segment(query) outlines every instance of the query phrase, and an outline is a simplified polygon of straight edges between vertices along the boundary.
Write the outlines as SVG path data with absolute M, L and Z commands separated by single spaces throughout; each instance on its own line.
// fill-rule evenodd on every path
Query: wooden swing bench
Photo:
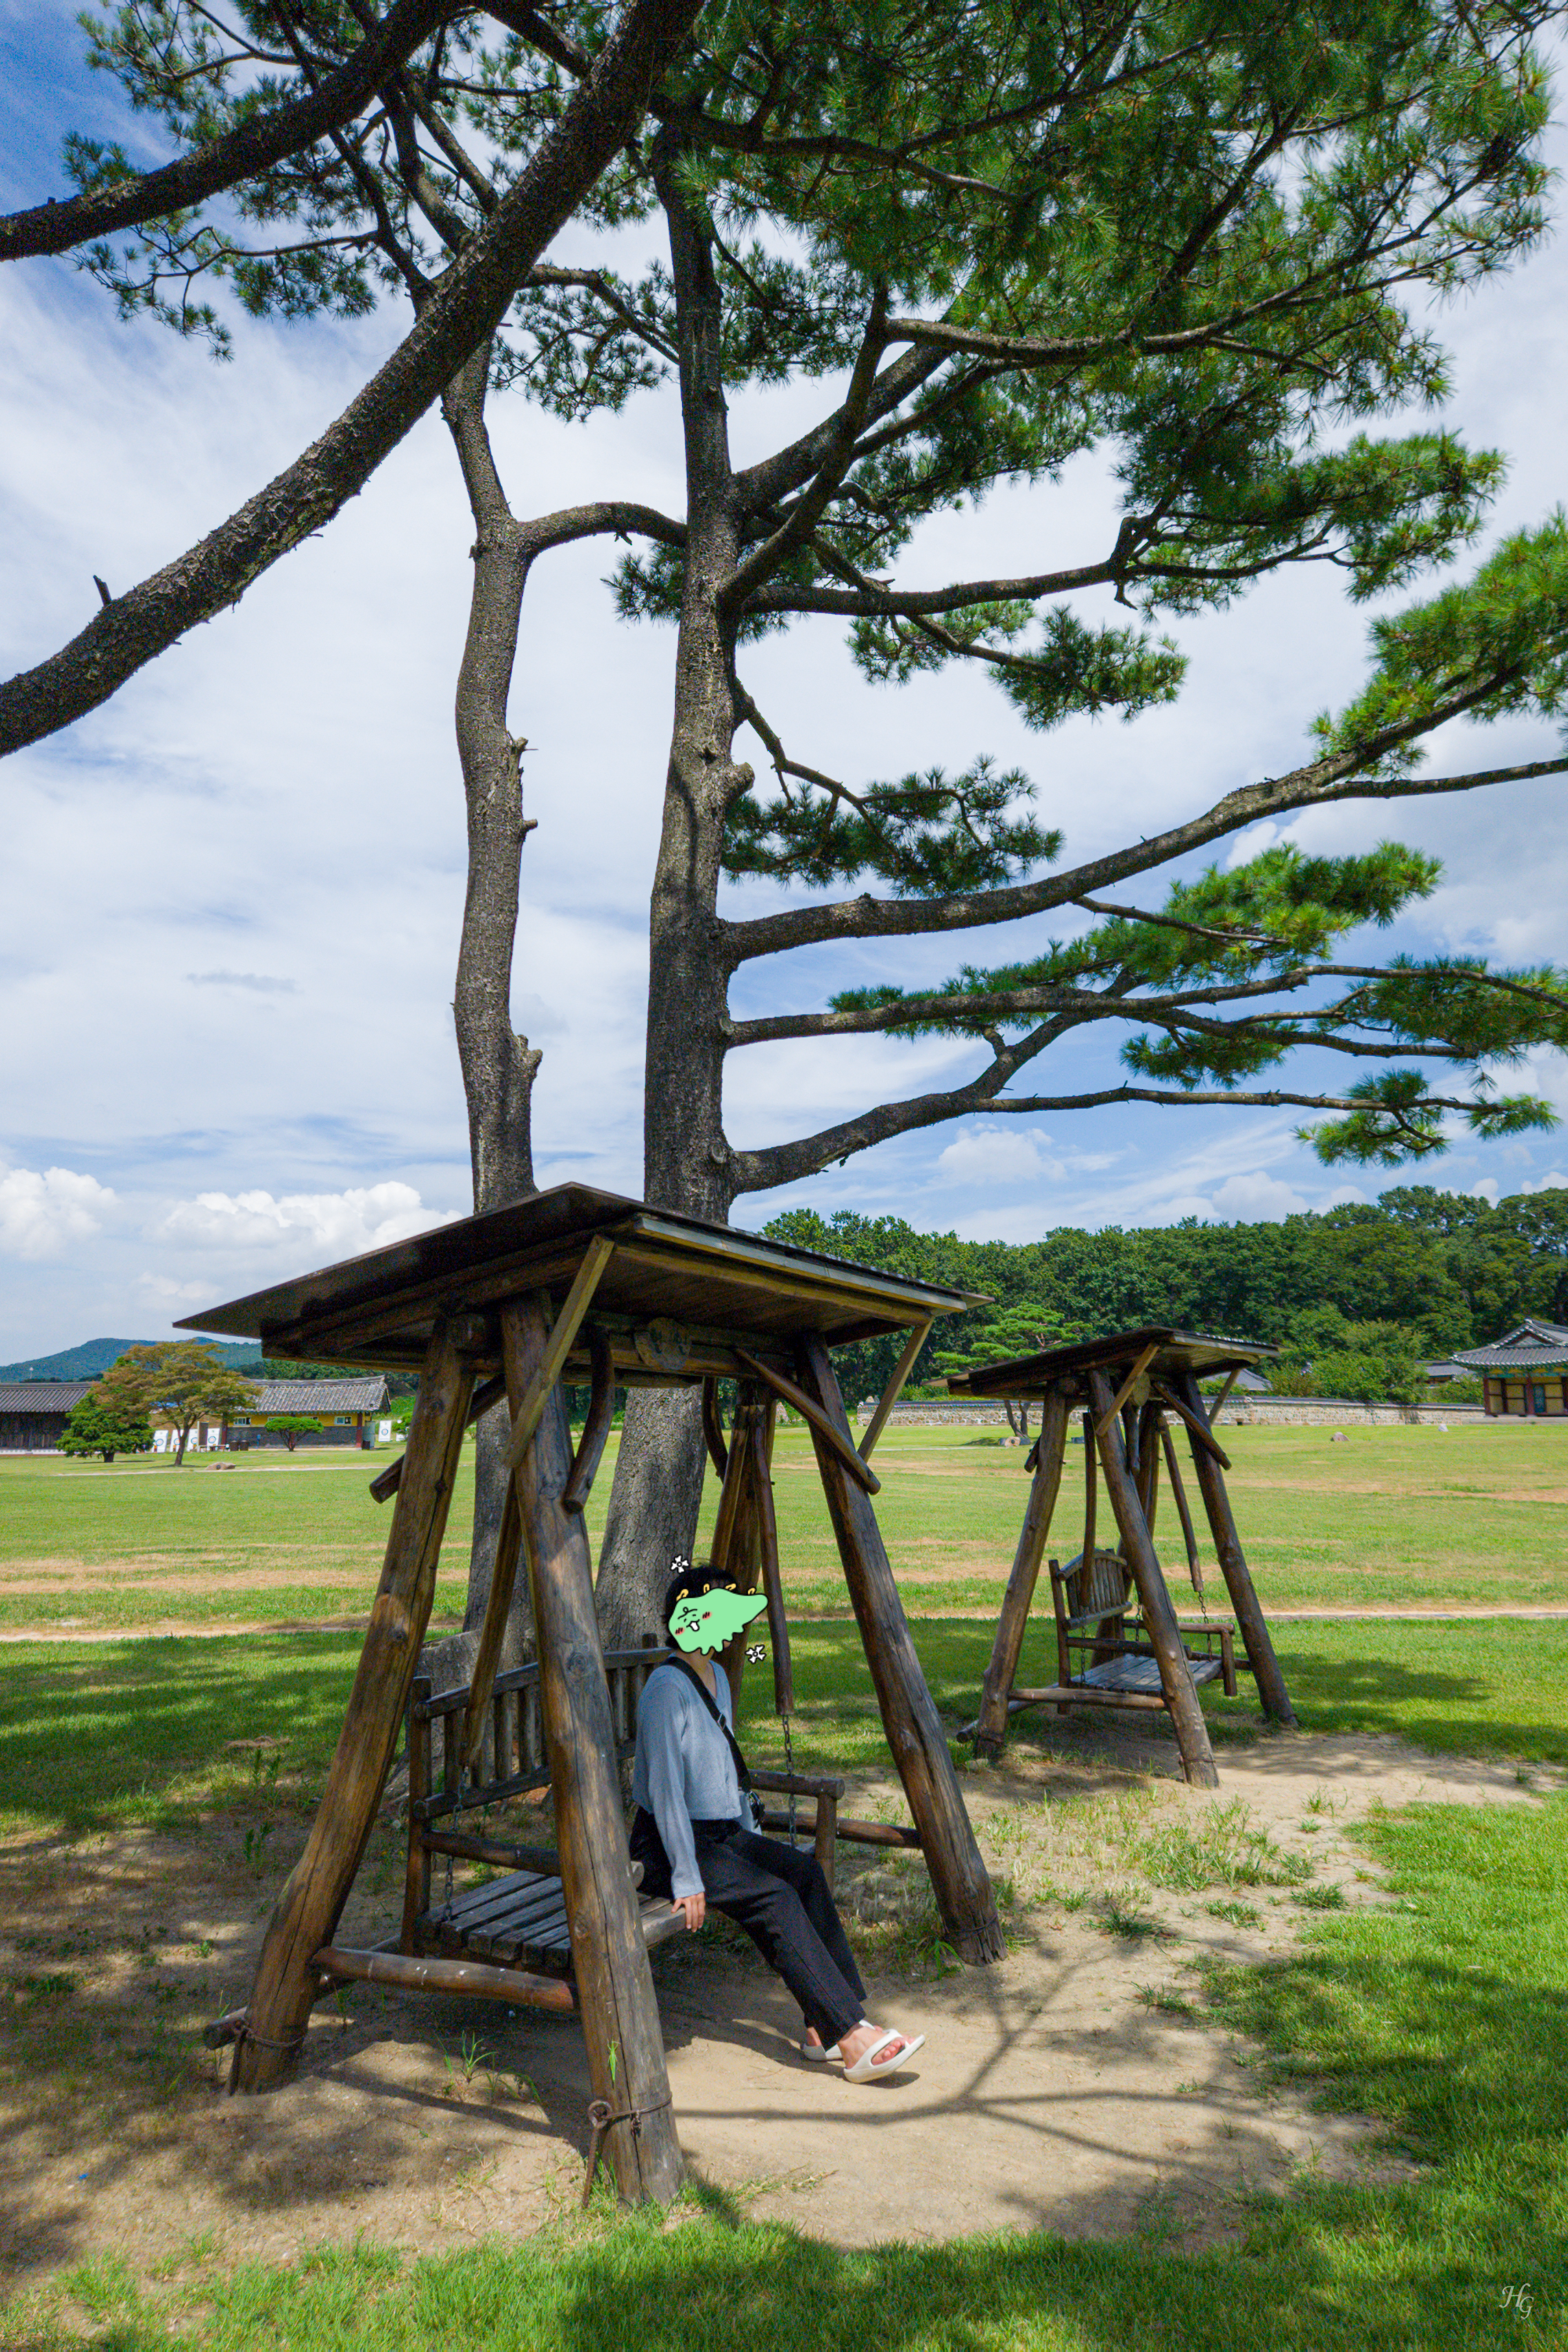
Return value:
M 1055 1685 L 1035 1688 L 1014 1686 L 1007 1710 L 1052 1703 L 1062 1715 L 1078 1706 L 1169 1711 L 1158 1655 L 1137 1609 L 1133 1575 L 1120 1553 L 1096 1549 L 1087 1565 L 1079 1556 L 1062 1568 L 1055 1559 L 1048 1562 L 1056 1622 L 1059 1681 Z M 1194 1687 L 1220 1680 L 1226 1696 L 1237 1695 L 1234 1622 L 1206 1618 L 1175 1618 Z M 1075 1671 L 1075 1656 L 1088 1652 L 1092 1663 Z
M 956 1395 L 1040 1401 L 1040 1432 L 1025 1466 L 1034 1475 L 977 1716 L 962 1732 L 983 1756 L 999 1757 L 1009 1718 L 1032 1706 L 1163 1712 L 1172 1717 L 1184 1777 L 1196 1785 L 1218 1785 L 1212 1745 L 1197 1692 L 1216 1680 L 1236 1696 L 1238 1639 L 1267 1715 L 1288 1726 L 1296 1720 L 1230 1512 L 1222 1475 L 1231 1465 L 1212 1427 L 1232 1380 L 1270 1351 L 1246 1342 L 1148 1327 L 950 1374 L 949 1390 Z M 1022 1685 L 1016 1677 L 1044 1550 L 1065 1467 L 1071 1419 L 1082 1411 L 1084 1530 L 1080 1552 L 1065 1569 L 1049 1561 L 1058 1680 L 1044 1686 Z M 1233 1614 L 1221 1619 L 1178 1617 L 1152 1538 L 1163 1459 L 1177 1513 L 1193 1588 L 1202 1604 L 1205 1592 L 1194 1527 L 1177 1459 L 1173 1425 L 1184 1428 Z M 1096 1546 L 1097 1477 L 1102 1475 L 1120 1540 L 1115 1551 Z M 1200 1390 L 1200 1376 L 1226 1375 L 1219 1398 L 1211 1408 Z
M 772 1802 L 805 1799 L 799 1823 L 828 1866 L 840 1839 L 920 1847 L 950 1942 L 969 1961 L 999 1959 L 1004 1938 L 942 1725 L 921 1671 L 875 1514 L 871 1452 L 935 1318 L 976 1304 L 969 1294 L 826 1257 L 634 1201 L 569 1184 L 208 1309 L 190 1326 L 256 1341 L 271 1354 L 418 1372 L 406 1456 L 375 1479 L 376 1496 L 396 1499 L 362 1651 L 317 1815 L 267 1927 L 248 2003 L 209 2031 L 236 2048 L 230 2086 L 247 2095 L 278 2087 L 297 2073 L 313 2006 L 333 1983 L 363 1980 L 576 2012 L 581 2021 L 594 2094 L 593 2121 L 625 2198 L 668 2200 L 682 2167 L 647 1947 L 678 1925 L 669 1907 L 641 1902 L 630 1864 L 617 1760 L 631 1750 L 640 1688 L 658 1653 L 602 1655 L 585 1507 L 623 1387 L 700 1394 L 706 1444 L 720 1480 L 712 1562 L 768 1606 L 774 1706 L 786 1724 L 794 1709 L 771 1474 L 779 1404 L 805 1420 L 878 1706 L 916 1832 L 845 1822 L 832 1778 L 757 1774 Z M 502 1403 L 511 1426 L 487 1613 L 466 1690 L 415 1688 L 467 1426 Z M 403 1921 L 381 1951 L 351 1950 L 338 1930 L 405 1725 L 413 1771 Z M 856 1439 L 833 1369 L 833 1349 L 891 1339 L 899 1357 L 870 1423 Z M 540 1665 L 497 1675 L 519 1579 L 525 1578 Z M 558 1848 L 510 1842 L 532 1822 L 499 1811 L 550 1785 Z M 589 1413 L 574 1444 L 565 1391 L 587 1385 Z M 747 1645 L 738 1636 L 725 1667 L 738 1690 Z M 727 1382 L 736 1400 L 728 1433 L 719 1405 Z
M 478 1773 L 466 1779 L 462 1760 L 469 1745 L 470 1686 L 434 1693 L 427 1676 L 414 1681 L 408 1712 L 407 1832 L 404 1915 L 397 1939 L 373 1951 L 325 1946 L 313 1957 L 324 1990 L 351 1979 L 501 2000 L 515 2006 L 574 2009 L 575 1985 L 564 1887 L 557 1851 L 488 1832 L 485 1814 L 549 1787 L 537 1663 L 495 1676 Z M 837 1842 L 920 1849 L 920 1834 L 912 1828 L 839 1818 L 846 1783 L 837 1776 L 752 1769 L 752 1785 L 762 1796 L 810 1799 L 813 1811 L 796 1815 L 795 1833 L 808 1841 L 831 1885 Z M 667 1655 L 665 1649 L 652 1647 L 604 1656 L 618 1761 L 635 1752 L 638 1701 L 648 1676 Z M 628 1859 L 641 1936 L 649 1951 L 686 1928 L 668 1897 L 641 1897 L 641 1865 Z M 453 1865 L 459 1863 L 502 1872 L 454 1890 Z M 788 1834 L 792 1824 L 787 1808 L 763 1811 L 763 1832 Z M 478 1811 L 482 1824 L 477 1832 L 461 1829 L 462 1816 Z

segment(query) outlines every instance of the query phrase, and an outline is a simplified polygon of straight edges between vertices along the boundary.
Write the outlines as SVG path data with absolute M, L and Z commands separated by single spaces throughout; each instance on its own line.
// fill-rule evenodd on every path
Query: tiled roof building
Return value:
M 1483 1376 L 1485 1405 L 1488 1414 L 1549 1418 L 1568 1415 L 1568 1328 L 1532 1318 L 1528 1318 L 1489 1347 L 1454 1350 L 1454 1361 Z
M 70 1412 L 93 1383 L 86 1381 L 41 1381 L 0 1383 L 0 1453 L 56 1451 Z
M 232 1415 L 223 1427 L 221 1443 L 250 1448 L 288 1444 L 288 1436 L 268 1424 L 277 1418 L 296 1416 L 315 1419 L 323 1424 L 319 1432 L 296 1435 L 294 1442 L 299 1446 L 367 1445 L 373 1440 L 374 1417 L 388 1411 L 388 1391 L 384 1375 L 375 1374 L 331 1379 L 258 1381 L 253 1407 Z

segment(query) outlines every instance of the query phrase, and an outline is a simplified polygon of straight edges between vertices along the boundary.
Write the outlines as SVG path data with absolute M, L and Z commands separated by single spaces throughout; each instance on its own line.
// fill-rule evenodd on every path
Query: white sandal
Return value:
M 901 2070 L 924 2044 L 925 2036 L 907 2037 L 891 2029 L 879 2037 L 854 2064 L 845 2067 L 846 2081 L 865 2082 L 892 2075 Z M 892 2043 L 903 2042 L 904 2046 L 896 2057 L 879 2065 L 875 2062 Z
M 810 2064 L 842 2063 L 841 2051 L 837 2043 L 826 2048 L 804 2040 L 798 2044 L 800 2057 Z

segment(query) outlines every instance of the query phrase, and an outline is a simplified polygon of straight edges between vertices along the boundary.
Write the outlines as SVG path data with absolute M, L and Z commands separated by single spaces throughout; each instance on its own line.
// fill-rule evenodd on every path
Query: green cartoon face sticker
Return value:
M 682 1597 L 677 1604 L 668 1623 L 672 1639 L 683 1652 L 714 1654 L 765 1609 L 765 1595 L 741 1595 L 727 1587 L 716 1586 L 704 1592 Z

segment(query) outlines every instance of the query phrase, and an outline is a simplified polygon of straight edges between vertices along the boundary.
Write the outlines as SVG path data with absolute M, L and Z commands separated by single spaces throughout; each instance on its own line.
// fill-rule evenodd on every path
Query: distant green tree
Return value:
M 104 1398 L 100 1384 L 89 1391 L 73 1409 L 58 1444 L 65 1454 L 84 1457 L 97 1453 L 106 1463 L 113 1460 L 117 1453 L 142 1453 L 151 1450 L 153 1433 L 146 1418 L 115 1397 Z
M 296 1450 L 298 1441 L 300 1436 L 317 1434 L 324 1428 L 324 1423 L 310 1415 L 290 1414 L 280 1416 L 269 1416 L 267 1424 L 269 1430 L 283 1436 L 287 1449 L 291 1453 Z
M 1340 1328 L 1332 1331 L 1332 1308 L 1322 1313 L 1317 1328 L 1332 1332 L 1331 1344 L 1316 1348 L 1310 1356 L 1291 1352 L 1270 1370 L 1271 1382 L 1279 1393 L 1339 1398 L 1355 1402 L 1415 1403 L 1426 1398 L 1426 1353 L 1418 1335 L 1397 1324 L 1374 1321 L 1355 1322 L 1334 1317 Z
M 190 1433 L 199 1421 L 220 1422 L 255 1403 L 255 1384 L 226 1366 L 209 1343 L 168 1342 L 132 1347 L 124 1352 L 103 1377 L 98 1391 L 108 1405 L 144 1417 L 154 1410 L 163 1412 L 178 1433 L 176 1466 L 183 1466 Z
M 936 1353 L 936 1367 L 943 1373 L 957 1372 L 1060 1346 L 1083 1336 L 1083 1326 L 1067 1323 L 1052 1310 L 1035 1302 L 1022 1302 L 988 1318 L 967 1334 L 964 1346 Z M 1002 1399 L 1010 1428 L 1019 1439 L 1027 1434 L 1028 1400 Z

